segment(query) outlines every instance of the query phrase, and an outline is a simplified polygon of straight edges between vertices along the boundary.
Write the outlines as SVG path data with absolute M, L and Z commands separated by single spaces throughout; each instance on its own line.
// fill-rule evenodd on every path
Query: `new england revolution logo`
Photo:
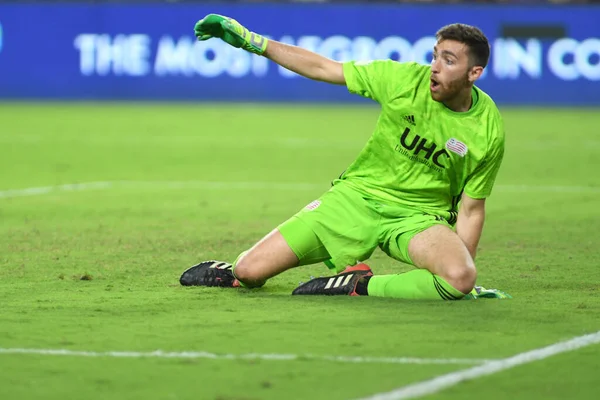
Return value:
M 311 211 L 317 208 L 321 205 L 321 201 L 320 200 L 316 200 L 310 203 L 306 206 L 305 207 L 306 210 Z
M 467 154 L 468 150 L 468 148 L 465 144 L 454 138 L 450 138 L 446 143 L 446 149 L 462 157 L 463 157 Z

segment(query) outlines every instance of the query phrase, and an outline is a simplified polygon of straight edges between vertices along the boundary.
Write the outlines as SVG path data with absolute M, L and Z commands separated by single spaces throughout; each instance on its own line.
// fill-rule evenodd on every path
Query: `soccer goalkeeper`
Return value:
M 366 62 L 338 62 L 301 48 L 270 40 L 249 30 L 233 19 L 211 13 L 196 23 L 195 34 L 200 41 L 218 38 L 233 46 L 267 58 L 284 67 L 307 78 L 347 87 L 350 92 L 373 100 L 381 104 L 381 113 L 372 136 L 355 160 L 321 197 L 308 205 L 241 254 L 233 264 L 219 261 L 205 261 L 186 270 L 179 280 L 185 286 L 260 287 L 269 279 L 293 267 L 323 262 L 332 270 L 332 276 L 312 279 L 296 288 L 292 295 L 363 295 L 409 299 L 457 300 L 462 298 L 507 297 L 504 293 L 475 286 L 477 274 L 474 261 L 484 223 L 486 199 L 490 194 L 504 155 L 504 127 L 499 111 L 491 98 L 474 84 L 481 76 L 488 62 L 490 50 L 487 38 L 478 28 L 462 24 L 447 25 L 437 32 L 431 65 L 385 60 Z M 376 275 L 364 263 L 378 247 L 392 258 L 416 266 L 414 270 L 402 274 Z

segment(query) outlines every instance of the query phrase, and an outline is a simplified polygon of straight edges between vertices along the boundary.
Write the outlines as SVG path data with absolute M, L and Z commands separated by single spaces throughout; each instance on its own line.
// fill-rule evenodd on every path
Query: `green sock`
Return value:
M 453 287 L 442 278 L 426 270 L 419 269 L 400 274 L 388 275 L 375 275 L 370 278 L 367 288 L 369 296 L 409 299 L 452 300 L 458 300 L 466 295 Z

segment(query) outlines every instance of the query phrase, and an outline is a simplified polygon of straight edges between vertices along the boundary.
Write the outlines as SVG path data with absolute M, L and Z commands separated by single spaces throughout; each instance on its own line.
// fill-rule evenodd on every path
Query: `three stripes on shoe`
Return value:
M 341 286 L 347 285 L 351 280 L 353 276 L 353 274 L 349 274 L 345 276 L 333 277 L 329 278 L 329 279 L 324 289 L 337 288 Z

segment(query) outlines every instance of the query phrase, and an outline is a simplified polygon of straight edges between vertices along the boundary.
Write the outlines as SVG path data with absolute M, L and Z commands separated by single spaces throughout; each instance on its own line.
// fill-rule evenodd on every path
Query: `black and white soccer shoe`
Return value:
M 358 283 L 361 278 L 373 276 L 373 273 L 368 265 L 362 263 L 357 265 L 348 267 L 343 271 L 335 276 L 315 278 L 297 287 L 292 293 L 292 295 L 343 295 L 358 296 L 356 289 Z
M 180 284 L 184 286 L 197 286 L 220 287 L 239 287 L 241 286 L 239 282 L 234 276 L 232 272 L 232 264 L 220 261 L 211 260 L 209 261 L 205 261 L 189 268 L 180 276 Z

